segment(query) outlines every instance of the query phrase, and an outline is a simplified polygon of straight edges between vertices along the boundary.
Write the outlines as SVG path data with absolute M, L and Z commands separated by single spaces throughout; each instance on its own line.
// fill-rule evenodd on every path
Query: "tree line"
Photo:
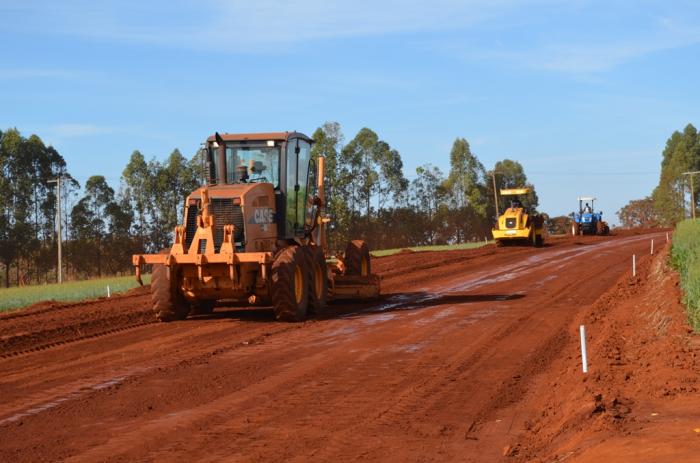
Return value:
M 201 184 L 202 160 L 199 153 L 187 158 L 176 148 L 164 161 L 148 160 L 138 151 L 133 152 L 121 175 L 119 185 L 111 186 L 103 175 L 93 175 L 82 185 L 72 177 L 64 159 L 56 149 L 45 145 L 36 134 L 25 138 L 16 128 L 0 132 L 0 280 L 4 286 L 54 282 L 56 277 L 58 219 L 62 230 L 64 274 L 68 280 L 131 273 L 131 254 L 143 252 L 156 252 L 171 245 L 173 228 L 182 221 L 184 198 Z M 400 153 L 370 128 L 362 128 L 347 144 L 340 124 L 328 121 L 313 133 L 313 156 L 326 156 L 327 207 L 332 218 L 328 242 L 332 250 L 341 252 L 348 239 L 364 239 L 375 249 L 457 243 L 488 238 L 497 213 L 494 203 L 494 179 L 496 189 L 529 186 L 533 191 L 524 202 L 527 207 L 536 208 L 539 200 L 519 162 L 507 159 L 498 162 L 488 171 L 479 160 L 464 137 L 455 139 L 449 154 L 449 171 L 445 173 L 437 166 L 426 164 L 417 168 L 414 175 L 406 177 Z M 62 178 L 61 191 L 62 214 L 56 217 L 56 186 L 49 181 Z
M 674 131 L 668 139 L 662 154 L 660 175 L 658 184 L 650 195 L 641 199 L 633 200 L 619 210 L 617 214 L 623 227 L 644 227 L 673 226 L 687 217 L 691 217 L 693 208 L 697 209 L 698 197 L 700 190 L 700 178 L 696 177 L 692 185 L 692 195 L 690 177 L 684 173 L 700 170 L 700 136 L 696 128 L 692 124 L 688 124 L 682 131 Z
M 374 249 L 455 243 L 478 240 L 488 237 L 496 216 L 492 176 L 495 172 L 496 189 L 529 186 L 533 192 L 523 201 L 527 207 L 537 208 L 538 200 L 534 187 L 528 181 L 522 165 L 516 161 L 506 159 L 496 163 L 492 170 L 488 171 L 473 152 L 466 138 L 455 138 L 449 155 L 450 169 L 446 174 L 437 166 L 426 164 L 418 167 L 410 180 L 405 176 L 400 153 L 369 128 L 363 128 L 346 144 L 339 123 L 327 122 L 316 130 L 312 137 L 316 142 L 312 150 L 313 156 L 325 156 L 327 168 L 325 181 L 328 189 L 328 212 L 333 219 L 328 240 L 332 249 L 341 250 L 348 239 L 363 238 Z

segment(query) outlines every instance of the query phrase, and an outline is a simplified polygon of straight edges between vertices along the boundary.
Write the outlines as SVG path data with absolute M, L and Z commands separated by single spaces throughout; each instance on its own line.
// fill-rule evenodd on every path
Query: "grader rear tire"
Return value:
M 369 249 L 366 243 L 362 240 L 353 240 L 348 243 L 343 260 L 345 267 L 345 275 L 368 276 L 371 274 L 371 263 Z
M 322 248 L 315 246 L 306 246 L 305 249 L 308 265 L 309 273 L 309 308 L 312 313 L 316 315 L 321 315 L 327 306 L 328 292 L 328 280 L 325 256 Z
M 153 307 L 156 317 L 161 321 L 166 322 L 185 319 L 189 311 L 189 307 L 183 296 L 180 294 L 177 283 L 178 279 L 176 267 L 171 271 L 170 279 L 168 276 L 168 268 L 164 265 L 154 265 L 152 274 L 151 285 L 151 291 Z
M 272 279 L 271 292 L 273 308 L 276 318 L 282 321 L 303 321 L 306 317 L 309 296 L 308 267 L 303 248 L 296 246 L 288 246 L 278 253 L 272 265 Z

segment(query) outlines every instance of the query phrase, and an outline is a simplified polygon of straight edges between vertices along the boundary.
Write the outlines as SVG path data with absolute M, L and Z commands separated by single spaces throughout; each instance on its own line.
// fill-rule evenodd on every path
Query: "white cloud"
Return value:
M 85 124 L 68 123 L 64 124 L 60 124 L 51 126 L 48 129 L 48 133 L 52 136 L 60 139 L 65 138 L 71 138 L 91 136 L 114 132 L 116 130 L 110 127 L 98 126 L 90 124 Z
M 640 26 L 639 30 L 630 31 L 622 29 L 617 33 L 622 37 L 607 37 L 602 35 L 593 39 L 575 39 L 568 42 L 536 44 L 517 50 L 496 50 L 478 51 L 462 53 L 464 57 L 508 62 L 522 68 L 576 74 L 595 74 L 607 71 L 650 54 L 692 46 L 700 43 L 700 28 L 685 26 L 667 17 L 663 17 L 648 25 Z
M 80 73 L 75 71 L 60 69 L 23 68 L 0 68 L 0 79 L 29 79 L 33 78 L 44 79 L 73 79 L 79 77 Z
M 689 46 L 700 43 L 700 37 L 689 37 L 672 40 L 665 40 L 633 41 L 604 44 L 582 45 L 578 44 L 574 45 L 548 46 L 532 55 L 520 56 L 521 63 L 538 69 L 570 73 L 593 73 L 604 72 L 649 54 Z
M 534 4 L 560 3 L 564 0 L 368 0 L 342 1 L 314 0 L 225 0 L 183 1 L 164 3 L 129 0 L 97 2 L 76 0 L 70 3 L 30 0 L 5 11 L 20 17 L 33 17 L 32 23 L 12 24 L 9 20 L 3 25 L 21 32 L 28 28 L 96 38 L 221 51 L 245 52 L 287 45 L 298 42 L 333 38 L 374 36 L 467 27 L 518 9 L 524 10 Z

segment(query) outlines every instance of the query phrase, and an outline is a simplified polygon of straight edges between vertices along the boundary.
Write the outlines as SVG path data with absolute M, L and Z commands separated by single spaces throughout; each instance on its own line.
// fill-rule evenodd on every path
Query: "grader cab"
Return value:
M 370 299 L 379 297 L 379 278 L 372 274 L 369 249 L 363 241 L 355 240 L 348 243 L 343 256 L 329 256 L 325 230 L 330 220 L 325 214 L 324 157 L 313 160 L 311 153 L 312 139 L 298 132 L 248 134 L 215 134 L 206 140 L 206 184 L 189 195 L 185 200 L 184 224 L 175 227 L 173 247 L 161 253 L 133 255 L 133 263 L 139 283 L 143 265 L 153 265 L 151 285 L 153 307 L 157 317 L 163 321 L 183 319 L 190 313 L 210 313 L 218 300 L 272 306 L 277 319 L 289 321 L 303 320 L 310 313 L 321 314 L 330 299 Z

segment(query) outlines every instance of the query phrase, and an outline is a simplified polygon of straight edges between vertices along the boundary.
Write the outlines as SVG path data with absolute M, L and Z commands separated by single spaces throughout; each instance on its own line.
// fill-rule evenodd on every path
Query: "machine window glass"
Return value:
M 286 225 L 287 235 L 293 235 L 296 229 L 296 208 L 297 192 L 295 188 L 297 184 L 297 159 L 298 139 L 293 139 L 288 141 L 287 146 L 286 159 L 287 163 L 286 168 Z
M 308 173 L 306 193 L 306 200 L 305 205 L 306 209 L 305 226 L 308 228 L 312 227 L 316 208 L 313 203 L 314 198 L 317 194 L 317 183 L 316 166 L 314 161 L 312 158 L 308 164 Z
M 226 155 L 227 177 L 227 183 L 235 183 L 234 173 L 234 169 L 231 168 L 236 165 L 235 158 L 235 152 L 233 148 L 229 146 L 227 146 L 225 151 Z
M 234 146 L 227 146 L 226 152 L 227 178 L 227 183 L 239 183 L 262 182 L 273 184 L 274 188 L 279 188 L 279 147 L 243 146 Z
M 310 167 L 311 155 L 310 153 L 311 147 L 309 143 L 303 140 L 299 140 L 299 149 L 298 167 L 299 177 L 298 182 L 299 186 L 297 216 L 297 228 L 301 230 L 306 222 L 308 194 L 308 180 Z
M 222 167 L 219 162 L 218 150 L 210 146 L 210 165 L 212 168 L 210 174 L 212 183 L 217 183 L 218 175 Z
M 310 144 L 304 140 L 298 139 L 291 139 L 287 145 L 287 173 L 286 194 L 287 198 L 286 213 L 286 229 L 294 232 L 296 234 L 302 231 L 305 222 L 306 208 L 306 194 L 307 186 L 308 168 L 310 157 Z

